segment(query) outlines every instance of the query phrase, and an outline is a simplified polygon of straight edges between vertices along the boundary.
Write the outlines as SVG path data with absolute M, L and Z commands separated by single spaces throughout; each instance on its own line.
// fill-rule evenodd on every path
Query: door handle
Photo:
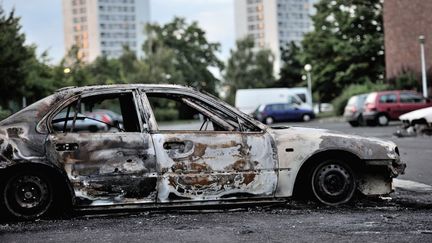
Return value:
M 76 143 L 59 143 L 61 144 L 56 144 L 55 146 L 57 151 L 73 151 L 78 149 L 79 147 L 80 146 Z

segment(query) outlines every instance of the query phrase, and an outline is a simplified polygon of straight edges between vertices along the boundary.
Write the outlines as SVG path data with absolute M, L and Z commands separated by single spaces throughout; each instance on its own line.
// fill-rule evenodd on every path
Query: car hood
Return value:
M 429 108 L 425 108 L 417 110 L 404 114 L 399 117 L 399 120 L 404 121 L 402 120 L 407 120 L 410 122 L 414 120 L 423 119 L 425 119 L 428 123 L 432 123 L 432 107 L 427 107 Z
M 268 130 L 273 135 L 279 151 L 285 151 L 288 147 L 298 151 L 302 151 L 304 155 L 310 155 L 320 151 L 333 150 L 343 150 L 357 155 L 360 159 L 375 160 L 398 159 L 399 157 L 396 144 L 390 141 L 369 137 L 365 137 L 337 132 L 323 129 L 296 127 L 274 127 Z

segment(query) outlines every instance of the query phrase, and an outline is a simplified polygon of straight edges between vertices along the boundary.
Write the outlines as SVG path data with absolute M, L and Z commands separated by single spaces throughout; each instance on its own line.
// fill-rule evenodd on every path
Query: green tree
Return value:
M 66 56 L 60 63 L 60 65 L 55 68 L 55 87 L 62 88 L 60 87 L 75 86 L 83 86 L 88 85 L 92 83 L 90 74 L 88 69 L 83 61 L 80 57 L 80 50 L 78 46 L 74 45 L 68 50 Z
M 230 56 L 227 63 L 227 67 L 224 74 L 225 84 L 228 88 L 228 92 L 226 100 L 231 103 L 233 103 L 237 89 L 252 88 L 264 88 L 269 87 L 274 83 L 273 66 L 274 57 L 269 49 L 264 49 L 256 50 L 253 38 L 249 37 L 236 41 L 236 49 L 230 51 Z
M 368 1 L 358 0 L 321 0 L 315 5 L 317 14 L 312 17 L 314 24 L 314 31 L 306 34 L 302 43 L 303 51 L 303 62 L 312 64 L 312 71 L 313 89 L 321 97 L 321 101 L 327 102 L 338 96 L 344 88 L 352 84 L 379 83 L 383 83 L 384 63 L 384 52 L 383 29 L 382 15 L 383 9 L 381 0 L 372 0 Z
M 143 47 L 146 54 L 145 62 L 147 63 L 148 72 L 151 74 L 150 77 L 154 76 L 156 71 L 163 75 L 162 80 L 172 83 L 184 84 L 208 91 L 212 93 L 216 93 L 216 88 L 219 83 L 219 81 L 209 69 L 211 67 L 219 69 L 223 69 L 223 64 L 215 54 L 220 50 L 220 44 L 209 42 L 206 38 L 205 31 L 200 28 L 197 23 L 187 24 L 185 19 L 176 17 L 173 21 L 161 26 L 157 24 L 152 24 L 147 26 L 146 30 L 148 37 Z M 161 61 L 168 61 L 168 63 L 161 63 Z
M 25 35 L 21 33 L 20 18 L 14 16 L 14 10 L 7 14 L 3 10 L 0 5 L 0 80 L 0 85 L 2 88 L 0 91 L 0 105 L 3 107 L 8 107 L 10 101 L 18 97 L 22 97 L 23 94 L 20 88 L 24 86 L 28 73 L 25 65 L 32 56 L 31 50 L 24 45 L 25 41 Z
M 128 83 L 136 83 L 143 82 L 143 80 L 139 80 L 139 78 L 138 74 L 140 69 L 139 66 L 140 66 L 140 62 L 137 58 L 136 54 L 128 47 L 130 46 L 124 46 L 122 55 L 118 58 L 118 60 L 120 67 L 120 74 L 119 74 L 121 82 Z
M 96 85 L 123 83 L 124 81 L 121 76 L 122 70 L 121 64 L 118 59 L 110 59 L 103 55 L 98 57 L 91 63 L 85 66 L 90 78 L 89 79 L 89 84 Z
M 164 40 L 161 38 L 152 37 L 150 42 L 149 39 L 143 46 L 146 54 L 144 59 L 140 62 L 138 62 L 138 71 L 134 82 L 155 83 L 161 83 L 182 84 L 187 85 L 188 83 L 184 75 L 185 70 L 179 69 L 180 64 L 177 59 L 176 52 L 180 51 L 164 46 Z M 148 28 L 152 28 L 149 25 Z
M 50 60 L 46 51 L 42 53 L 40 57 L 37 57 L 36 52 L 36 45 L 28 47 L 30 53 L 32 53 L 32 57 L 26 61 L 25 66 L 27 76 L 25 80 L 25 84 L 20 88 L 20 92 L 25 96 L 27 100 L 27 104 L 31 103 L 48 95 L 52 93 L 56 88 L 54 80 L 54 71 L 53 67 L 48 64 Z
M 301 61 L 301 57 L 302 51 L 294 42 L 290 42 L 285 46 L 281 48 L 281 54 L 282 66 L 280 70 L 279 77 L 274 86 L 279 87 L 294 87 L 298 85 L 303 82 L 301 78 L 303 70 L 303 65 Z

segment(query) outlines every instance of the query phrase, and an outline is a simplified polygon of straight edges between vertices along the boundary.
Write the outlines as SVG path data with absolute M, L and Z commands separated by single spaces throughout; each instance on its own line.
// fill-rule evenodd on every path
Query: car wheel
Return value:
M 353 127 L 358 127 L 359 125 L 358 121 L 349 121 L 349 124 Z
M 19 219 L 33 219 L 45 215 L 49 210 L 53 204 L 53 189 L 52 184 L 49 179 L 39 173 L 29 172 L 21 172 L 9 178 L 6 182 L 2 191 L 3 203 L 7 211 L 13 216 Z
M 271 117 L 266 117 L 265 119 L 265 123 L 268 125 L 270 125 L 274 123 L 274 119 Z
M 311 116 L 308 114 L 303 114 L 302 119 L 304 122 L 307 122 L 311 120 Z
M 354 174 L 351 168 L 347 165 L 337 160 L 329 160 L 329 161 L 322 163 L 315 167 L 313 171 L 311 179 L 312 191 L 315 198 L 319 201 L 327 205 L 336 206 L 347 202 L 351 200 L 354 194 L 356 187 L 356 182 Z
M 389 122 L 389 120 L 387 116 L 388 115 L 383 114 L 379 114 L 376 119 L 376 123 L 380 126 L 387 126 Z

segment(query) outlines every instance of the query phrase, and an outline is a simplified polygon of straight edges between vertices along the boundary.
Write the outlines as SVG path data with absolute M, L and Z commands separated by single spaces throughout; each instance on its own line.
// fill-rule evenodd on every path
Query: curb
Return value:
M 432 186 L 430 185 L 425 184 L 413 181 L 400 179 L 393 179 L 393 185 L 394 187 L 412 191 L 421 192 L 432 192 Z

